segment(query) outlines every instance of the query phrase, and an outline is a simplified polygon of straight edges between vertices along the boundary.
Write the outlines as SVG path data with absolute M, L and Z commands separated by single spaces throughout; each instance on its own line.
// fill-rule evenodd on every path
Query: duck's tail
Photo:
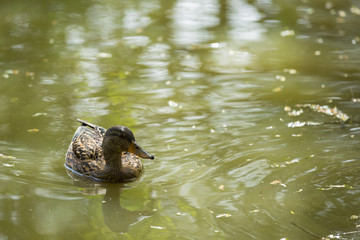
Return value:
M 90 123 L 86 121 L 79 119 L 76 120 L 82 124 L 82 126 L 89 126 L 91 128 L 95 129 L 96 125 Z

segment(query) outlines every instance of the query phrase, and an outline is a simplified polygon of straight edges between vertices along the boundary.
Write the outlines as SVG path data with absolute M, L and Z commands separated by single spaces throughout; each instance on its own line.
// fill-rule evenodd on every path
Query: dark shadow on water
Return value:
M 122 183 L 104 183 L 91 181 L 90 182 L 88 178 L 74 174 L 72 171 L 67 170 L 68 175 L 73 179 L 74 185 L 83 189 L 83 194 L 91 196 L 105 194 L 102 203 L 102 210 L 104 221 L 107 226 L 111 231 L 115 232 L 124 233 L 128 232 L 130 226 L 135 224 L 150 216 L 152 211 L 130 211 L 125 208 L 121 207 L 120 200 L 122 191 L 126 188 L 126 184 Z

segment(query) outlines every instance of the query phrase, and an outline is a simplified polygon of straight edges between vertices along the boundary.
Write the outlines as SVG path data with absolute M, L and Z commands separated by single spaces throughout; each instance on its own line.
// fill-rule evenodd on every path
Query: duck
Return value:
M 128 127 L 120 125 L 116 125 L 106 129 L 83 120 L 77 119 L 81 124 L 76 131 L 68 148 L 65 158 L 65 167 L 69 170 L 77 175 L 84 176 L 96 181 L 105 182 L 123 182 L 135 180 L 140 177 L 144 170 L 143 165 L 140 158 L 149 159 L 154 159 L 154 156 L 145 151 L 136 143 L 134 135 Z

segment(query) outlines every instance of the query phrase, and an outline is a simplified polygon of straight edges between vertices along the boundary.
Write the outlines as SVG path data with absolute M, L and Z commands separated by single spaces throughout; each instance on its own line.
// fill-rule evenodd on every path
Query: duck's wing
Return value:
M 82 124 L 82 126 L 89 126 L 89 127 L 94 129 L 96 126 L 97 128 L 97 126 L 86 121 L 79 119 L 76 120 Z
M 100 151 L 103 138 L 102 129 L 97 128 L 97 126 L 93 126 L 96 128 L 88 128 L 85 126 L 80 126 L 75 133 L 73 138 L 72 141 L 72 148 L 75 155 L 78 159 L 83 160 L 93 160 L 97 159 L 101 151 Z
M 87 126 L 99 132 L 100 135 L 103 136 L 105 135 L 106 129 L 102 127 L 95 125 L 83 120 L 79 119 L 76 120 L 82 124 L 81 126 Z

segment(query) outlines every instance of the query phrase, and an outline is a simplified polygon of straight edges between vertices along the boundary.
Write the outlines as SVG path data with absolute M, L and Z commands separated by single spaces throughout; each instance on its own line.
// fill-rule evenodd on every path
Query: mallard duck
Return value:
M 130 129 L 124 126 L 118 125 L 106 129 L 102 127 L 94 125 L 83 120 L 77 119 L 81 124 L 75 133 L 73 137 L 65 157 L 65 167 L 75 173 L 81 175 L 86 176 L 98 181 L 113 182 L 121 182 L 134 180 L 140 176 L 143 171 L 143 166 L 139 158 L 154 159 L 154 156 L 143 150 L 135 141 L 134 135 Z

